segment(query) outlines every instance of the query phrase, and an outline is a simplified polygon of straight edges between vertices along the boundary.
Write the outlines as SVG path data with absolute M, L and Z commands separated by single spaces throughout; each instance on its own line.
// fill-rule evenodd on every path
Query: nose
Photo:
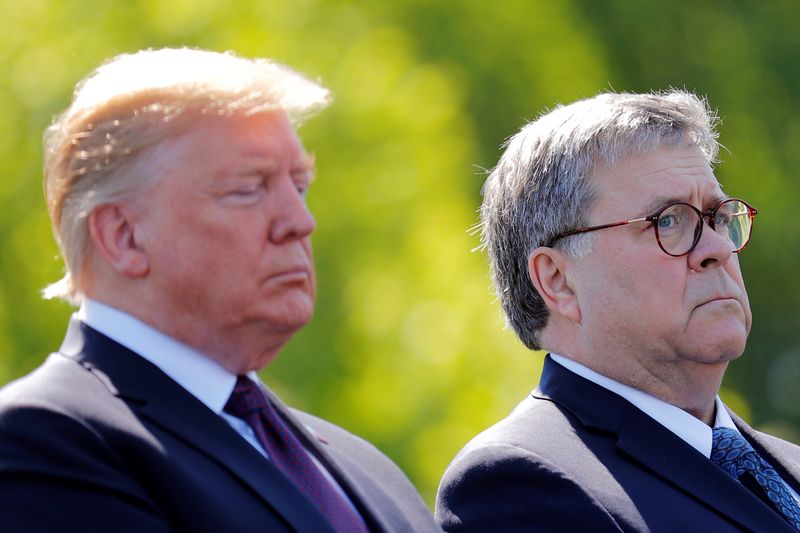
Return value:
M 278 190 L 276 190 L 271 207 L 273 212 L 269 233 L 270 240 L 275 243 L 280 243 L 293 239 L 301 239 L 311 234 L 317 225 L 307 205 L 304 195 L 296 187 L 292 179 L 288 177 L 282 180 Z
M 718 233 L 709 226 L 704 220 L 704 225 L 701 237 L 696 246 L 688 255 L 688 260 L 689 266 L 692 270 L 699 271 L 723 266 L 733 255 L 732 246 L 729 240 Z

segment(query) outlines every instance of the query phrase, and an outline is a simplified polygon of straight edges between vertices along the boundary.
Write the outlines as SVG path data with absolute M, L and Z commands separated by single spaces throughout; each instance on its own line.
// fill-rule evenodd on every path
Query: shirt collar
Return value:
M 551 353 L 551 358 L 557 363 L 576 374 L 604 388 L 621 396 L 701 453 L 710 458 L 712 447 L 712 428 L 682 409 L 644 392 L 621 383 L 600 374 L 566 357 Z M 738 431 L 720 398 L 717 395 L 715 399 L 716 413 L 715 427 L 725 427 Z
M 83 303 L 77 313 L 77 318 L 99 332 L 136 353 L 156 366 L 215 413 L 221 414 L 238 378 L 213 359 L 165 334 L 128 314 L 115 308 L 84 297 Z

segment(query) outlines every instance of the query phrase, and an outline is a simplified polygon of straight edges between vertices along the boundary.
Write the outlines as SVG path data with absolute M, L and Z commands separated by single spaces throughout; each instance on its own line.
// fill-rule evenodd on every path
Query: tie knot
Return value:
M 734 429 L 728 428 L 720 427 L 713 430 L 712 443 L 712 455 L 716 450 L 725 451 L 738 450 L 741 454 L 755 451 L 750 444 L 739 432 Z
M 754 449 L 738 431 L 730 428 L 716 428 L 713 430 L 711 459 L 714 463 L 726 470 L 730 475 L 738 479 L 742 474 L 746 466 L 743 462 L 754 462 L 758 459 Z
M 236 384 L 223 410 L 227 413 L 240 418 L 245 418 L 254 412 L 260 411 L 268 407 L 267 398 L 257 383 L 248 377 L 242 375 L 238 376 Z

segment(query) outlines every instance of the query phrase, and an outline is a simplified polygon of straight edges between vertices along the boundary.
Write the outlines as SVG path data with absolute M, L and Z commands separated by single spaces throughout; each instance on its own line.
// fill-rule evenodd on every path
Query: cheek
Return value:
M 608 291 L 617 295 L 611 305 L 616 305 L 620 309 L 628 309 L 635 313 L 660 314 L 662 309 L 676 311 L 683 308 L 683 301 L 685 296 L 688 272 L 685 264 L 678 261 L 665 261 L 660 257 L 649 255 L 643 258 L 643 254 L 620 254 L 616 256 L 612 266 L 612 273 L 609 277 Z
M 302 248 L 308 259 L 308 263 L 310 270 L 311 274 L 310 285 L 310 292 L 313 298 L 316 296 L 316 276 L 315 267 L 313 259 L 313 250 L 311 244 L 311 237 L 307 237 L 302 240 Z
M 250 241 L 254 240 L 240 231 L 232 231 L 227 227 L 216 224 L 199 224 L 195 221 L 178 227 L 178 230 L 165 241 L 161 248 L 160 267 L 171 271 L 171 275 L 179 283 L 198 283 L 208 287 L 211 283 L 222 288 L 236 283 L 240 284 L 244 280 L 248 264 L 250 276 L 255 268 L 251 254 L 254 247 Z
M 306 254 L 309 258 L 312 257 L 312 248 L 311 239 L 310 235 L 305 237 L 300 240 L 302 247 Z
M 686 293 L 688 270 L 684 265 L 679 268 L 655 268 L 644 273 L 642 285 L 649 295 L 651 299 L 668 302 L 682 301 Z
M 749 300 L 742 274 L 739 265 L 737 260 L 737 262 L 728 266 L 727 270 L 730 276 L 739 289 L 740 291 L 740 302 L 744 310 L 747 331 L 749 332 L 752 320 L 752 315 L 749 303 Z
M 737 260 L 735 260 L 739 258 L 735 257 L 728 261 L 728 263 L 725 267 L 726 271 L 730 277 L 744 293 L 745 287 L 743 276 L 739 264 Z

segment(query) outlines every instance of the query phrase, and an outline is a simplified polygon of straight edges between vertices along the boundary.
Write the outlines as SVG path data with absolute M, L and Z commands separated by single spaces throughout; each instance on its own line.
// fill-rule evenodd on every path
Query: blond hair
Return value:
M 206 117 L 256 114 L 282 109 L 295 124 L 330 102 L 329 90 L 287 67 L 267 59 L 244 59 L 233 54 L 182 48 L 147 50 L 118 56 L 103 64 L 77 85 L 71 105 L 46 129 L 44 137 L 44 185 L 47 207 L 65 265 L 65 277 L 45 289 L 45 298 L 60 297 L 76 304 L 84 297 L 80 283 L 89 244 L 87 219 L 92 210 L 100 205 L 133 197 L 155 183 L 162 175 L 154 161 L 153 153 L 162 142 L 174 137 Z

